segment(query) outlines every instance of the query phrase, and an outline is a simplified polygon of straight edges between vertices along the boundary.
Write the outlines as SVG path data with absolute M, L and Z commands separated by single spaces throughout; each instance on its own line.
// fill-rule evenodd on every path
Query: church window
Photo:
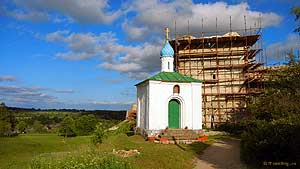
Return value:
M 168 69 L 170 69 L 170 62 L 168 62 Z
M 180 89 L 179 85 L 175 85 L 173 88 L 173 94 L 177 93 L 178 95 L 180 93 Z
M 216 79 L 216 75 L 214 73 L 213 75 L 213 79 Z

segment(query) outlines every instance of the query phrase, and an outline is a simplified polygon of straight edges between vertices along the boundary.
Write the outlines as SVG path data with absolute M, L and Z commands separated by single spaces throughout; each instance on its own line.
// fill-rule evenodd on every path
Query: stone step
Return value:
M 160 136 L 168 139 L 169 140 L 195 140 L 200 137 L 203 136 L 203 132 L 201 131 L 197 131 L 197 132 L 193 130 L 183 129 L 168 129 L 164 131 L 160 134 Z

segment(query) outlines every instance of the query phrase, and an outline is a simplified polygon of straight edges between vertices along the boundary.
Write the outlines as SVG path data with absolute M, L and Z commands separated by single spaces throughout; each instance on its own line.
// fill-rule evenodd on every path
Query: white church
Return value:
M 201 86 L 202 84 L 200 80 L 186 76 L 174 71 L 174 51 L 169 42 L 168 29 L 166 27 L 166 38 L 164 46 L 160 52 L 161 66 L 161 72 L 135 85 L 137 88 L 137 127 L 141 134 L 147 137 L 154 136 L 167 129 L 186 129 L 198 131 L 202 129 L 202 91 Z

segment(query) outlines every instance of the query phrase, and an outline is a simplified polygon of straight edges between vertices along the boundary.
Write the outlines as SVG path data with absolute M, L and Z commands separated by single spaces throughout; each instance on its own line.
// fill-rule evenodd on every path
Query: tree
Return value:
M 80 117 L 75 121 L 76 134 L 79 135 L 88 135 L 93 134 L 91 133 L 95 130 L 97 122 L 97 121 L 94 115 L 84 115 Z
M 294 32 L 298 32 L 300 34 L 300 7 L 299 6 L 297 7 L 292 7 L 291 9 L 291 13 L 295 15 L 295 21 L 298 22 L 299 22 L 298 26 L 295 28 Z
M 17 124 L 17 128 L 19 132 L 24 133 L 25 133 L 25 131 L 27 127 L 27 123 L 23 121 L 21 121 Z
M 73 118 L 69 116 L 66 116 L 63 120 L 61 124 L 61 126 L 59 130 L 59 134 L 62 136 L 67 137 L 71 137 L 76 136 L 75 131 L 74 133 L 75 129 L 75 124 Z
M 244 133 L 242 134 L 241 149 L 241 158 L 250 164 L 262 165 L 263 161 L 268 161 L 277 162 L 282 161 L 289 162 L 300 163 L 300 103 L 300 62 L 291 58 L 290 63 L 286 66 L 279 70 L 272 72 L 270 78 L 266 84 L 267 88 L 265 94 L 257 98 L 255 102 L 249 105 L 245 110 L 250 113 L 250 117 L 245 121 L 246 127 Z M 290 57 L 294 57 L 291 53 Z
M 13 127 L 12 122 L 14 122 L 15 118 L 13 116 L 12 112 L 9 111 L 6 107 L 4 103 L 1 103 L 0 106 L 0 136 L 11 136 L 13 133 L 14 128 Z
M 3 121 L 1 119 L 0 124 L 0 136 L 10 136 L 11 134 L 11 124 L 9 122 Z
M 34 133 L 35 132 L 42 133 L 43 131 L 43 126 L 41 122 L 37 120 L 35 120 L 33 124 Z
M 94 134 L 91 139 L 92 143 L 95 144 L 99 144 L 97 143 L 101 144 L 103 141 L 103 139 L 107 137 L 106 132 L 105 134 L 105 129 L 102 123 L 98 123 L 96 126 L 96 128 L 94 132 Z
M 0 107 L 6 107 L 5 103 L 1 102 L 3 103 L 0 103 Z

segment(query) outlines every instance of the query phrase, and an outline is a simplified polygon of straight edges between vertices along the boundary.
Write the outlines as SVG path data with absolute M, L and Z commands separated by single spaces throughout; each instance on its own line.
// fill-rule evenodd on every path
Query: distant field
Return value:
M 205 143 L 198 143 L 190 145 L 163 145 L 145 141 L 140 135 L 128 136 L 125 134 L 119 134 L 121 135 L 112 136 L 107 139 L 101 144 L 96 147 L 92 147 L 92 149 L 96 149 L 99 153 L 111 154 L 114 149 L 118 150 L 123 149 L 127 150 L 132 149 L 137 149 L 141 154 L 136 156 L 125 158 L 130 163 L 132 167 L 137 168 L 149 169 L 156 168 L 166 168 L 179 169 L 184 168 L 186 169 L 193 168 L 193 159 L 198 153 L 207 147 L 214 141 L 210 140 Z M 68 138 L 64 141 L 63 137 L 60 137 L 54 134 L 38 134 L 34 135 L 20 135 L 14 138 L 0 138 L 0 169 L 12 168 L 17 169 L 28 168 L 32 158 L 40 154 L 54 152 L 72 152 L 80 150 L 86 150 L 90 148 L 89 144 L 90 142 L 89 137 L 80 137 Z M 51 153 L 51 155 L 46 155 L 45 157 L 51 156 L 55 157 L 56 153 Z M 58 156 L 61 153 L 57 153 Z
M 82 147 L 88 146 L 90 140 L 88 136 L 81 136 L 72 138 L 68 138 L 64 140 L 64 138 L 56 135 L 56 134 L 30 134 L 26 135 L 20 135 L 16 137 L 10 138 L 0 138 L 0 169 L 4 169 L 9 168 L 17 169 L 28 168 L 29 165 L 33 157 L 42 153 L 71 151 L 76 150 Z

